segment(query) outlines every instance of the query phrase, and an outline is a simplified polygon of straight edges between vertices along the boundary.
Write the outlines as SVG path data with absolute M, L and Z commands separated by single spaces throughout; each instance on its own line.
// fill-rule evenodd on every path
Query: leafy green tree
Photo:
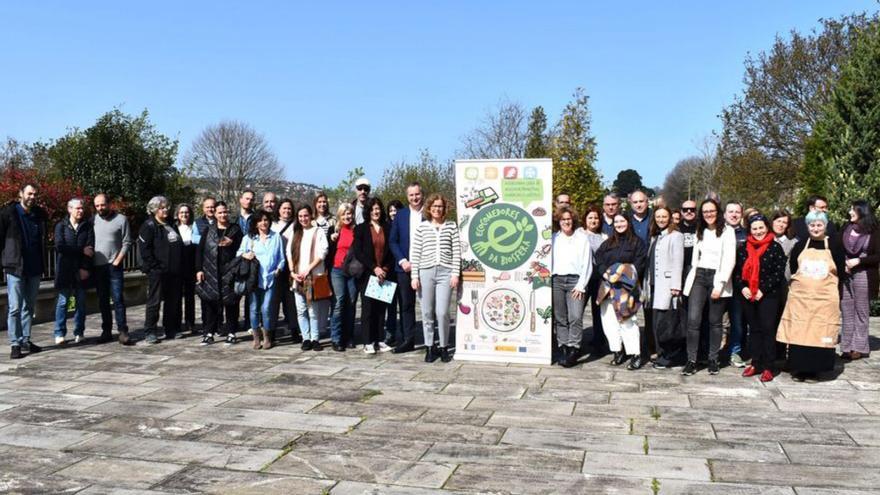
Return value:
M 546 158 L 548 154 L 547 118 L 542 106 L 536 106 L 533 110 L 530 116 L 528 125 L 526 145 L 524 158 Z
M 880 84 L 880 25 L 876 24 L 860 33 L 850 57 L 842 69 L 839 80 L 833 90 L 831 98 L 815 127 L 805 168 L 824 180 L 816 181 L 824 184 L 824 190 L 829 200 L 829 213 L 834 220 L 841 221 L 850 201 L 857 199 L 866 199 L 876 206 L 880 197 Z
M 328 196 L 328 200 L 333 211 L 341 203 L 350 201 L 355 196 L 354 185 L 357 180 L 366 175 L 363 167 L 356 167 L 348 171 L 346 178 L 342 180 L 335 186 L 327 186 L 322 190 Z
M 646 189 L 642 182 L 642 177 L 636 170 L 630 169 L 626 169 L 619 172 L 615 180 L 612 185 L 612 190 L 622 197 L 625 197 L 637 189 L 645 190 Z
M 554 136 L 551 141 L 550 156 L 553 160 L 553 196 L 563 193 L 569 194 L 575 206 L 579 207 L 600 200 L 603 193 L 601 178 L 594 165 L 597 155 L 595 138 L 591 133 L 591 116 L 588 106 L 588 97 L 581 87 L 574 92 L 572 101 L 567 104 L 555 129 Z
M 101 116 L 93 126 L 84 130 L 74 129 L 54 143 L 48 150 L 48 154 L 56 170 L 65 177 L 82 187 L 86 194 L 92 196 L 100 192 L 108 193 L 119 200 L 126 213 L 145 216 L 145 205 L 153 195 L 163 194 L 173 202 L 190 201 L 194 192 L 183 184 L 181 173 L 175 166 L 179 142 L 158 132 L 150 121 L 146 109 L 139 116 L 130 116 L 116 109 Z
M 449 200 L 452 208 L 455 204 L 455 185 L 454 166 L 452 162 L 441 163 L 426 149 L 422 149 L 419 154 L 418 158 L 413 162 L 402 160 L 386 168 L 375 192 L 386 203 L 395 198 L 406 204 L 406 187 L 413 182 L 419 182 L 425 197 L 433 193 L 440 193 Z M 454 214 L 451 208 L 448 214 L 452 219 Z

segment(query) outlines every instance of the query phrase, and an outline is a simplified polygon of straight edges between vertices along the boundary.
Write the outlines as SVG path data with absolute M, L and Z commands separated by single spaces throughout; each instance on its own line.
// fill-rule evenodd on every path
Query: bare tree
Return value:
M 467 158 L 478 159 L 489 159 L 520 158 L 524 156 L 528 137 L 527 128 L 528 115 L 525 108 L 518 102 L 502 99 L 498 103 L 495 109 L 488 110 L 480 125 L 462 138 L 463 149 L 459 152 Z
M 231 200 L 238 197 L 244 189 L 269 189 L 278 181 L 283 178 L 283 170 L 265 138 L 246 123 L 239 121 L 223 121 L 218 124 L 206 127 L 195 140 L 183 160 L 191 175 L 201 180 L 203 189 L 224 199 Z

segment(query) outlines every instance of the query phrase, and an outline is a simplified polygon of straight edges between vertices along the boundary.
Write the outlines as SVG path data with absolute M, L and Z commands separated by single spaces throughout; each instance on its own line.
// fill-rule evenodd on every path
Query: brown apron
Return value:
M 784 343 L 804 346 L 824 348 L 834 348 L 838 340 L 840 325 L 840 304 L 837 273 L 835 264 L 828 246 L 828 241 L 826 236 L 824 250 L 809 248 L 804 249 L 798 257 L 798 271 L 792 277 L 787 301 L 777 333 L 777 341 Z

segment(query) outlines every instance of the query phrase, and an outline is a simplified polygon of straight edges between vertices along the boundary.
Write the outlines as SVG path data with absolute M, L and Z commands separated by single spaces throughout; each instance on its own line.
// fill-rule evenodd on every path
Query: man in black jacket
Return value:
M 824 196 L 814 195 L 807 198 L 808 213 L 813 211 L 828 213 L 828 201 Z M 809 239 L 809 232 L 804 217 L 794 218 L 794 226 L 796 237 L 800 240 Z M 837 227 L 834 223 L 829 221 L 826 227 L 826 234 L 830 237 L 835 237 L 837 233 Z
M 7 277 L 8 310 L 7 329 L 11 352 L 10 359 L 19 359 L 23 357 L 22 352 L 36 353 L 43 349 L 31 342 L 31 328 L 34 306 L 44 268 L 43 259 L 46 214 L 36 203 L 38 189 L 35 184 L 25 184 L 19 191 L 19 201 L 9 203 L 0 210 L 0 237 L 3 243 L 1 248 L 0 260 Z
M 158 344 L 157 327 L 160 306 L 164 301 L 163 324 L 166 338 L 173 339 L 179 330 L 181 322 L 181 296 L 182 282 L 180 274 L 183 242 L 175 225 L 169 221 L 169 212 L 170 204 L 164 196 L 155 196 L 148 202 L 147 211 L 150 216 L 141 227 L 138 240 L 138 245 L 142 263 L 141 269 L 148 277 L 149 282 L 144 329 L 146 343 Z

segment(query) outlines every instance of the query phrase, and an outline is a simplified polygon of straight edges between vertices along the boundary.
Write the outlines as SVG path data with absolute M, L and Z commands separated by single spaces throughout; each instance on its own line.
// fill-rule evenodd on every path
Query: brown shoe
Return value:
M 262 348 L 265 350 L 273 348 L 273 336 L 274 338 L 273 332 L 267 330 L 263 330 Z
M 263 330 L 260 328 L 254 328 L 253 331 L 253 349 L 258 350 L 256 349 L 260 349 Z

